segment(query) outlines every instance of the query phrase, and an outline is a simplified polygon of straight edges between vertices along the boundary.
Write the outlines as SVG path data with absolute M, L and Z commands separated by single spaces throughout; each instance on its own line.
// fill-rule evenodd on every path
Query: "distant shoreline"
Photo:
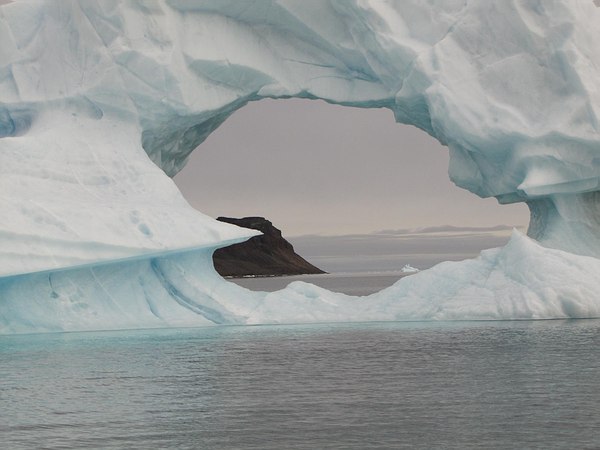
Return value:
M 276 274 L 233 276 L 223 276 L 224 279 L 244 279 L 267 278 L 298 277 L 351 277 L 355 276 L 359 277 L 372 276 L 391 276 L 389 277 L 397 276 L 401 278 L 419 273 L 420 272 L 403 272 L 399 271 L 375 271 L 353 272 L 338 272 L 327 273 L 329 272 L 306 274 Z

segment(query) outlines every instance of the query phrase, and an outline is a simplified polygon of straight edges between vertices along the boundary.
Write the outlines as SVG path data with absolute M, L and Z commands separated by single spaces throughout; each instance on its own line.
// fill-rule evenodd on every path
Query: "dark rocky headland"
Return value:
M 239 218 L 218 217 L 217 220 L 243 227 L 261 231 L 263 235 L 256 236 L 243 243 L 236 244 L 216 250 L 213 256 L 214 265 L 218 273 L 222 276 L 237 277 L 253 275 L 262 276 L 296 275 L 305 274 L 320 274 L 325 272 L 311 264 L 294 252 L 292 245 L 282 237 L 282 233 L 269 221 L 262 217 L 251 217 Z

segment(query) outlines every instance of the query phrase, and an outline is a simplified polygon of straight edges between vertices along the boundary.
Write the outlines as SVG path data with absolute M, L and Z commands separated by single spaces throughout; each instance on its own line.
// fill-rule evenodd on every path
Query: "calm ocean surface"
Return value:
M 285 288 L 288 284 L 294 281 L 301 281 L 308 282 L 332 291 L 344 293 L 349 295 L 360 296 L 368 295 L 379 291 L 392 285 L 401 278 L 411 275 L 397 271 L 392 271 L 386 272 L 375 271 L 371 272 L 357 272 L 288 276 L 274 277 L 262 277 L 232 278 L 228 280 L 251 290 L 258 291 L 265 291 L 269 292 Z
M 8 336 L 0 336 L 0 447 L 5 449 L 64 448 L 301 449 L 490 448 L 599 448 L 600 440 L 600 320 L 575 320 L 567 321 L 425 323 L 393 323 L 236 327 Z

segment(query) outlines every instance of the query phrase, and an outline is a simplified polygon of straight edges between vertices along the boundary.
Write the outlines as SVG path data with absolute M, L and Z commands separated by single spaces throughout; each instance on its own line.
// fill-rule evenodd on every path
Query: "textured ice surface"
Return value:
M 346 1 L 104 1 L 34 2 L 22 1 L 0 5 L 0 278 L 0 313 L 4 330 L 116 328 L 191 323 L 243 323 L 420 318 L 492 318 L 575 317 L 597 315 L 595 292 L 600 292 L 596 257 L 600 257 L 600 142 L 599 125 L 600 9 L 591 1 L 422 2 Z M 260 296 L 229 285 L 211 272 L 209 254 L 214 248 L 249 237 L 251 232 L 217 222 L 191 209 L 169 178 L 185 165 L 188 154 L 239 107 L 265 97 L 319 98 L 348 106 L 390 108 L 398 121 L 417 126 L 450 147 L 450 176 L 455 183 L 481 196 L 496 196 L 500 202 L 527 201 L 533 214 L 529 237 L 515 236 L 506 248 L 485 252 L 476 260 L 437 266 L 367 299 L 346 298 L 309 285 L 294 284 L 282 292 Z
M 296 281 L 283 290 L 270 293 L 249 291 L 220 277 L 213 269 L 210 249 L 163 257 L 48 273 L 0 279 L 2 306 L 0 310 L 0 333 L 48 331 L 233 324 L 301 323 L 347 321 L 538 319 L 600 317 L 599 286 L 600 260 L 544 247 L 516 231 L 505 248 L 487 250 L 474 260 L 442 263 L 430 269 L 402 279 L 389 288 L 366 297 L 355 297 L 331 292 L 308 283 Z

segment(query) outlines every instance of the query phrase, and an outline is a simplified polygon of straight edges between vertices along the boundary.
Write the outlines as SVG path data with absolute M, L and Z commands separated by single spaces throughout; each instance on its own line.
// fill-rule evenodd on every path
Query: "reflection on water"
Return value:
M 579 448 L 600 446 L 600 320 L 570 321 L 349 324 L 302 326 L 221 327 L 212 328 L 124 332 L 56 334 L 0 337 L 0 440 L 5 448 L 221 448 L 270 449 L 461 448 Z

